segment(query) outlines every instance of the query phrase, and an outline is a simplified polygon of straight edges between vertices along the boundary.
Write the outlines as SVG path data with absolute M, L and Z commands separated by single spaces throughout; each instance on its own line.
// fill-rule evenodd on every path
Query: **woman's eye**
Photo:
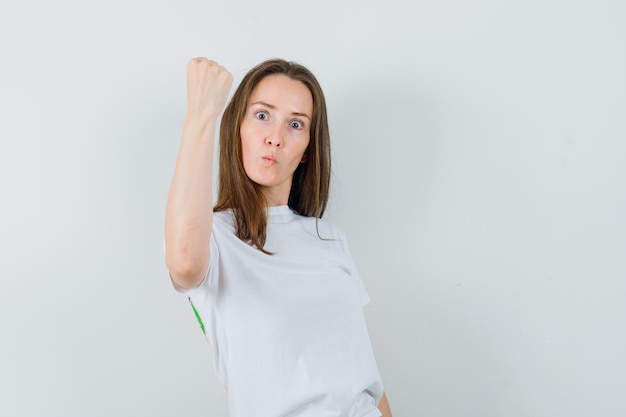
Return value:
M 303 126 L 302 122 L 295 120 L 291 122 L 291 127 L 295 129 L 301 129 Z
M 259 111 L 255 113 L 256 118 L 260 120 L 267 120 L 269 116 L 268 116 L 267 112 L 263 111 Z

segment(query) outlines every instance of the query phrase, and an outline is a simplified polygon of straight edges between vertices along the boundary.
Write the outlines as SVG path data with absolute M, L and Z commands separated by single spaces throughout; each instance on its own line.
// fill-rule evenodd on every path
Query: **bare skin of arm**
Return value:
M 388 400 L 386 396 L 386 393 L 383 393 L 383 395 L 378 405 L 378 408 L 382 415 L 382 417 L 392 417 L 392 416 Z
M 227 70 L 216 63 L 205 58 L 194 58 L 187 64 L 187 109 L 179 152 L 166 206 L 165 227 L 166 265 L 174 282 L 182 288 L 190 288 L 199 284 L 208 268 L 210 255 L 209 246 L 213 217 L 212 179 L 214 144 L 218 117 L 223 110 L 233 81 L 232 76 Z

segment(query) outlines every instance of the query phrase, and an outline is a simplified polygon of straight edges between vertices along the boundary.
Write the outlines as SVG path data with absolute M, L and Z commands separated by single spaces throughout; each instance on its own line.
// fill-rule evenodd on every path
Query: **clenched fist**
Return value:
M 225 107 L 226 101 L 233 82 L 233 78 L 226 68 L 213 61 L 203 58 L 195 58 L 190 60 L 187 66 L 187 89 L 188 111 L 194 113 L 217 118 Z

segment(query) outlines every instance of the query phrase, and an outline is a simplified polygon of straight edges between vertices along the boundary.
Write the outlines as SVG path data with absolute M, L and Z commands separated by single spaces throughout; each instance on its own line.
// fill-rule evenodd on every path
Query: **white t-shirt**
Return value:
M 211 260 L 206 277 L 199 286 L 188 290 L 177 289 L 189 298 L 211 346 L 217 375 L 228 394 L 230 415 L 236 417 L 380 417 L 377 405 L 384 391 L 368 335 L 362 308 L 369 298 L 350 255 L 344 233 L 329 223 L 319 220 L 319 237 L 316 230 L 315 218 L 301 216 L 292 212 L 288 206 L 269 207 L 265 249 L 274 254 L 267 255 L 236 237 L 231 210 L 215 213 L 210 244 Z

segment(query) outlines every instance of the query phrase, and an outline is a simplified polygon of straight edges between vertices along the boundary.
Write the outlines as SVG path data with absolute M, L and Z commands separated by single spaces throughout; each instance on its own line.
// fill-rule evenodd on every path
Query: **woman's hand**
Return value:
M 187 65 L 187 90 L 188 112 L 210 117 L 217 118 L 224 108 L 233 82 L 233 77 L 227 69 L 217 63 L 206 58 L 193 58 Z

